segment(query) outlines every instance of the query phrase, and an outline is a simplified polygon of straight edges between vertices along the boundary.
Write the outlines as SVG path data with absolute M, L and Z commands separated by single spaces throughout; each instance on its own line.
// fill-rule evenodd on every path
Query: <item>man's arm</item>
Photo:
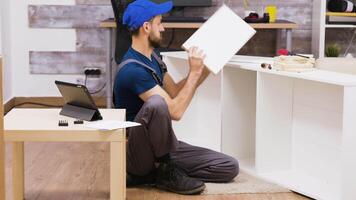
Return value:
M 195 46 L 189 50 L 189 59 L 190 71 L 188 76 L 184 82 L 180 83 L 182 87 L 173 99 L 164 89 L 157 85 L 151 89 L 139 95 L 143 101 L 147 101 L 151 96 L 155 95 L 159 95 L 163 97 L 167 103 L 170 114 L 173 120 L 180 120 L 190 103 L 197 88 L 199 84 L 199 82 L 204 70 L 204 66 L 203 62 L 204 56 L 200 50 L 199 52 Z
M 163 80 L 164 84 L 164 90 L 169 94 L 171 98 L 175 98 L 183 87 L 187 79 L 188 78 L 183 79 L 177 83 L 176 84 L 170 75 L 171 74 L 166 73 Z M 204 66 L 204 70 L 198 81 L 198 86 L 200 86 L 203 81 L 209 76 L 210 72 L 208 68 Z

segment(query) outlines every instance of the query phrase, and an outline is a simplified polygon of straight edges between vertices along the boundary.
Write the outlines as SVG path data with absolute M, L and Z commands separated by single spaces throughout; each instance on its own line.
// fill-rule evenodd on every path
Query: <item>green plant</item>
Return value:
M 332 45 L 328 45 L 325 51 L 325 55 L 328 57 L 339 57 L 341 49 L 339 45 L 337 44 L 330 44 Z

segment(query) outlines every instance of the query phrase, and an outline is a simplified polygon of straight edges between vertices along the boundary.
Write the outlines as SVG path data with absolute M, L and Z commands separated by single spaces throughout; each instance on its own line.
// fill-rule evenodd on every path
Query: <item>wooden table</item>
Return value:
M 117 27 L 116 22 L 112 19 L 108 19 L 101 22 L 100 25 L 101 28 L 106 28 L 108 36 L 107 53 L 107 61 L 106 78 L 107 82 L 106 86 L 107 108 L 111 108 L 112 102 L 112 68 L 114 60 L 114 54 L 115 50 L 114 49 L 114 45 L 115 41 L 113 36 L 115 35 L 114 29 Z M 298 28 L 298 25 L 296 23 L 285 20 L 278 20 L 274 23 L 254 23 L 250 24 L 253 28 L 258 29 L 267 29 L 286 30 L 286 47 L 290 52 L 292 49 L 292 30 Z M 203 23 L 178 22 L 171 22 L 167 23 L 163 23 L 164 28 L 179 29 L 196 29 L 200 27 Z
M 110 200 L 122 200 L 126 198 L 126 146 L 125 129 L 121 129 L 105 132 L 84 127 L 87 122 L 83 124 L 73 124 L 75 119 L 59 115 L 60 109 L 12 109 L 4 118 L 4 123 L 5 127 L 4 136 L 5 142 L 13 142 L 13 160 L 12 164 L 13 186 L 13 200 L 24 200 L 24 142 L 110 142 Z M 105 120 L 125 120 L 125 111 L 117 109 L 104 109 L 100 111 Z M 69 127 L 62 127 L 58 126 L 58 120 L 68 120 Z

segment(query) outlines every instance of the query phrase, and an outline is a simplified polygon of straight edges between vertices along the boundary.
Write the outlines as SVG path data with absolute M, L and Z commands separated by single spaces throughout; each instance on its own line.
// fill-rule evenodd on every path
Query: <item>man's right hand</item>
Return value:
M 205 58 L 205 55 L 202 50 L 200 50 L 196 47 L 192 46 L 188 51 L 188 53 L 189 59 L 188 57 L 190 68 L 190 72 L 193 73 L 194 73 L 200 76 L 203 72 L 204 68 L 205 67 L 203 62 Z
M 183 85 L 176 94 L 174 91 L 174 95 L 170 96 L 164 89 L 157 85 L 151 89 L 141 94 L 140 93 L 140 97 L 143 101 L 147 101 L 149 97 L 157 94 L 164 98 L 168 106 L 169 111 L 172 119 L 177 121 L 180 120 L 189 105 L 198 86 L 209 74 L 209 72 L 206 68 L 203 62 L 205 56 L 202 51 L 200 51 L 197 47 L 193 47 L 188 50 L 189 55 L 189 59 L 190 71 L 188 76 L 183 83 Z M 172 85 L 173 79 L 165 77 L 164 81 L 164 85 L 169 84 L 166 86 Z

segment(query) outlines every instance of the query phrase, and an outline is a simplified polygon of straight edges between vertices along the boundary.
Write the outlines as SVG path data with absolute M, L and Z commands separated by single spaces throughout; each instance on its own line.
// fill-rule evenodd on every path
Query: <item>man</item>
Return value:
M 161 22 L 162 14 L 169 12 L 172 8 L 172 2 L 157 4 L 147 0 L 137 0 L 129 5 L 124 13 L 123 24 L 129 28 L 132 36 L 132 45 L 125 55 L 120 65 L 120 69 L 116 76 L 114 90 L 115 104 L 116 108 L 125 108 L 127 113 L 127 120 L 139 122 L 142 126 L 128 129 L 127 160 L 127 185 L 152 184 L 159 188 L 182 194 L 196 194 L 204 190 L 205 186 L 204 182 L 229 182 L 238 174 L 239 169 L 237 161 L 233 158 L 218 152 L 203 148 L 193 146 L 177 140 L 173 130 L 171 120 L 179 120 L 184 114 L 197 88 L 206 78 L 209 74 L 209 70 L 203 64 L 204 54 L 195 47 L 188 50 L 190 71 L 187 77 L 176 84 L 171 77 L 159 63 L 160 59 L 155 56 L 154 49 L 160 46 L 164 29 Z

